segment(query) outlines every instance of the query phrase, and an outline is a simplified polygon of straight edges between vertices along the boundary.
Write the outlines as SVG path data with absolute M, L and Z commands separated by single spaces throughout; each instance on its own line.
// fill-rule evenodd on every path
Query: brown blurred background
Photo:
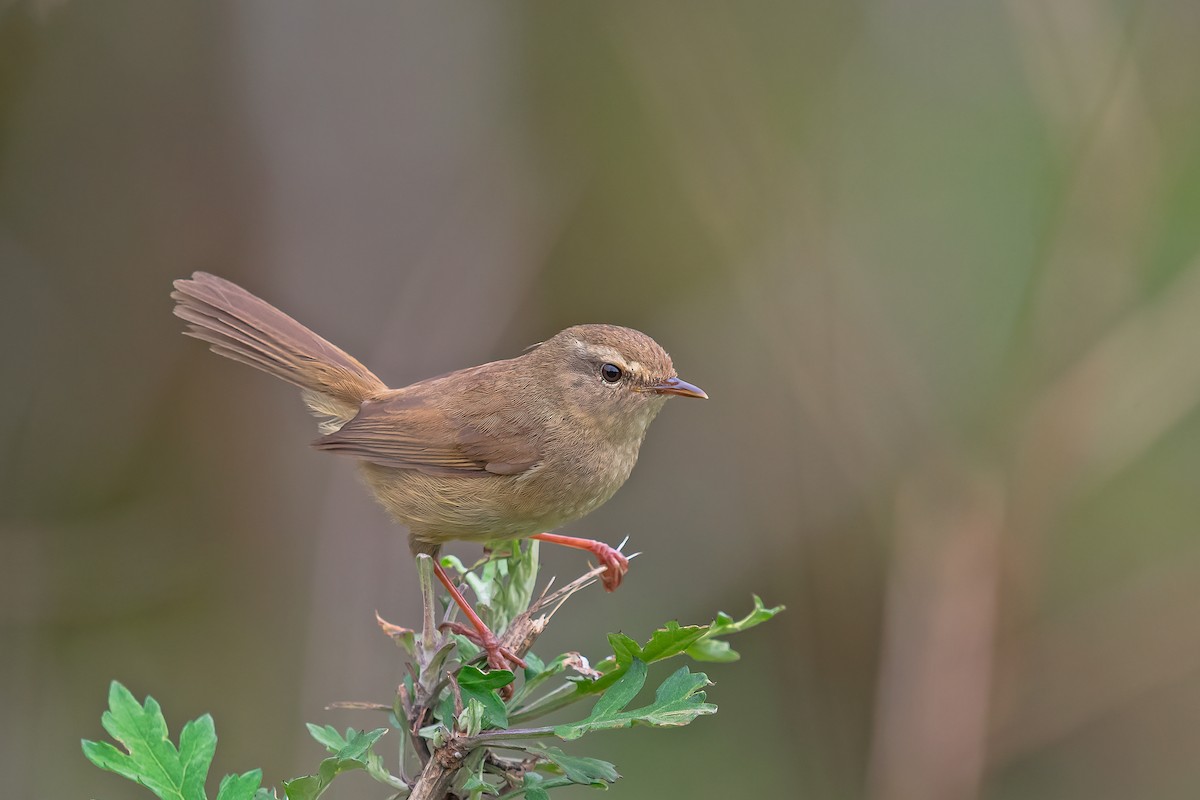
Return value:
M 205 352 L 170 314 L 169 281 L 203 268 L 239 281 L 360 357 L 392 385 L 516 352 L 571 322 L 611 321 L 651 332 L 712 401 L 671 404 L 652 430 L 634 477 L 614 501 L 571 529 L 644 550 L 621 591 L 569 604 L 538 649 L 604 655 L 607 630 L 642 636 L 667 619 L 703 623 L 716 611 L 745 612 L 752 591 L 789 612 L 734 642 L 744 661 L 709 668 L 721 714 L 681 730 L 596 734 L 575 749 L 614 760 L 625 775 L 613 796 L 861 798 L 1195 798 L 1200 792 L 1200 414 L 1200 6 L 1191 0 L 1008 2 L 541 3 L 19 2 L 0 2 L 0 762 L 5 798 L 149 798 L 144 791 L 85 763 L 77 740 L 96 736 L 109 679 L 160 699 L 172 726 L 211 710 L 221 737 L 214 774 L 262 766 L 270 784 L 312 769 L 321 755 L 303 721 L 373 727 L 371 716 L 321 710 L 331 700 L 388 698 L 401 662 L 372 619 L 415 620 L 417 598 L 403 537 L 356 485 L 350 464 L 307 449 L 316 429 L 289 387 Z M 382 787 L 350 775 L 329 796 L 381 798 Z M 584 565 L 579 553 L 547 552 L 548 572 L 570 578 Z

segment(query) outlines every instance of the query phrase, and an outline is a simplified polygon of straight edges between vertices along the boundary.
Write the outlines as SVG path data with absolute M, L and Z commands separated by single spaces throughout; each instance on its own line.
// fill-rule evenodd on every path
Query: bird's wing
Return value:
M 526 471 L 541 460 L 536 431 L 517 414 L 502 411 L 482 417 L 473 413 L 470 423 L 460 415 L 434 405 L 426 392 L 401 390 L 396 395 L 364 403 L 359 414 L 338 430 L 313 442 L 318 449 L 350 455 L 375 464 L 436 474 L 486 475 L 514 475 Z

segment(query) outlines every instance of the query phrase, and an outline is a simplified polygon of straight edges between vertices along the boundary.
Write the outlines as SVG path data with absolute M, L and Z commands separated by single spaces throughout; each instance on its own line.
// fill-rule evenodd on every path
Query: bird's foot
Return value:
M 527 667 L 527 663 L 518 655 L 502 645 L 497 637 L 488 629 L 478 630 L 458 622 L 445 622 L 438 626 L 442 630 L 448 630 L 463 636 L 484 650 L 487 654 L 487 662 L 491 670 L 513 670 Z
M 578 549 L 586 550 L 596 555 L 605 570 L 601 575 L 601 581 L 606 591 L 614 591 L 620 584 L 629 567 L 629 559 L 621 551 L 621 547 L 614 548 L 607 544 L 599 541 L 579 538 L 550 533 L 542 533 L 529 537 L 535 539 Z
M 594 542 L 595 547 L 589 549 L 594 553 L 605 568 L 605 572 L 601 573 L 601 581 L 606 591 L 612 592 L 620 585 L 629 567 L 629 559 L 619 550 L 601 542 Z
M 510 666 L 523 668 L 527 666 L 525 661 L 517 654 L 501 645 L 499 640 L 474 610 L 442 567 L 434 562 L 434 573 L 470 622 L 470 626 L 455 622 L 444 622 L 439 628 L 461 634 L 486 651 L 489 668 L 495 670 L 507 670 Z M 501 689 L 500 694 L 503 699 L 510 699 L 514 690 L 510 684 Z

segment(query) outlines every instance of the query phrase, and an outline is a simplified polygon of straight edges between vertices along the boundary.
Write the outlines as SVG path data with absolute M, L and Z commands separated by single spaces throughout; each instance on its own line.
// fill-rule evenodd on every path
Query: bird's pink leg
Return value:
M 474 610 L 442 567 L 434 561 L 434 570 L 437 577 L 470 622 L 474 632 L 470 628 L 453 623 L 445 625 L 456 632 L 464 634 L 481 646 L 487 652 L 489 668 L 493 669 L 506 670 L 513 666 L 526 667 L 526 662 L 516 654 L 500 645 L 498 638 L 490 630 Z
M 602 582 L 606 590 L 610 592 L 618 587 L 628 569 L 629 561 L 619 550 L 599 541 L 548 533 L 540 533 L 529 538 L 561 545 L 573 548 L 586 550 L 596 555 L 606 570 L 601 577 Z

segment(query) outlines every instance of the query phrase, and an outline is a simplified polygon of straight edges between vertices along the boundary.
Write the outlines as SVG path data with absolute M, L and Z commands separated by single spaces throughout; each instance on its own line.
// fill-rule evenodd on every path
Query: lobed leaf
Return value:
M 260 789 L 262 775 L 261 770 L 256 769 L 240 775 L 228 775 L 223 778 L 220 783 L 216 800 L 256 800 L 262 792 L 267 797 L 274 797 L 268 790 Z
M 348 771 L 367 769 L 371 748 L 378 739 L 386 733 L 387 729 L 381 728 L 367 732 L 348 729 L 344 736 L 328 725 L 321 727 L 309 724 L 308 729 L 316 740 L 336 754 L 322 761 L 316 774 L 306 776 L 283 782 L 282 786 L 288 800 L 316 800 L 328 787 L 336 776 Z
M 758 595 L 752 595 L 754 603 L 754 609 L 743 619 L 736 621 L 723 612 L 719 613 L 716 620 L 710 625 L 710 636 L 719 636 L 741 632 L 769 620 L 785 609 L 783 605 L 767 608 Z
M 619 779 L 620 775 L 612 763 L 595 758 L 571 756 L 554 747 L 540 748 L 531 747 L 528 751 L 545 759 L 560 770 L 562 775 L 573 783 L 603 788 Z
M 331 753 L 336 753 L 346 746 L 347 742 L 345 738 L 331 725 L 320 726 L 310 723 L 305 724 L 311 735 L 318 743 L 324 745 Z
M 597 701 L 588 717 L 577 723 L 557 726 L 554 730 L 555 735 L 566 740 L 575 739 L 591 731 L 643 725 L 665 727 L 686 725 L 698 716 L 717 712 L 716 706 L 705 702 L 706 694 L 700 689 L 710 683 L 703 673 L 691 673 L 686 666 L 676 671 L 657 689 L 654 701 L 649 705 L 629 711 L 623 710 L 637 694 L 645 683 L 647 668 L 645 661 L 635 658 L 626 671 Z
M 157 702 L 150 696 L 140 705 L 130 692 L 117 681 L 112 681 L 109 694 L 109 710 L 102 715 L 102 724 L 106 731 L 125 748 L 125 753 L 107 742 L 82 741 L 82 748 L 86 757 L 96 765 L 144 785 L 164 800 L 205 800 L 204 784 L 215 751 L 216 737 L 212 717 L 206 714 L 184 725 L 178 750 L 169 740 L 167 725 Z
M 608 638 L 614 654 L 596 665 L 603 676 L 593 681 L 578 681 L 577 688 L 578 694 L 592 694 L 604 691 L 621 677 L 635 659 L 652 663 L 684 653 L 700 661 L 725 662 L 737 660 L 740 656 L 725 641 L 714 638 L 744 631 L 770 619 L 783 610 L 783 605 L 767 609 L 759 596 L 753 594 L 754 608 L 745 618 L 736 621 L 722 611 L 714 621 L 707 625 L 681 626 L 673 620 L 653 633 L 644 646 L 624 634 L 610 634 Z
M 528 771 L 523 777 L 522 783 L 517 792 L 522 792 L 527 800 L 549 800 L 549 795 L 546 789 L 553 785 L 566 785 L 564 784 L 553 784 L 545 780 L 543 776 L 533 771 Z
M 507 728 L 509 723 L 506 707 L 497 690 L 513 682 L 515 673 L 505 670 L 496 670 L 486 673 L 473 666 L 463 666 L 456 677 L 464 704 L 472 700 L 477 701 L 482 708 L 483 716 L 482 721 L 484 728 Z
M 468 793 L 469 800 L 481 800 L 484 794 L 491 795 L 495 795 L 499 794 L 499 789 L 494 785 L 483 779 L 482 770 L 482 761 L 478 770 L 473 771 L 464 783 L 462 789 Z
M 297 778 L 290 781 L 283 781 L 282 786 L 288 800 L 316 800 L 328 787 L 332 783 L 333 779 L 344 772 L 366 768 L 365 762 L 357 759 L 340 759 L 335 756 L 322 761 L 316 774 Z
M 338 758 L 364 760 L 375 743 L 387 732 L 387 728 L 378 728 L 371 731 L 359 731 L 348 728 L 345 737 L 345 745 L 337 753 Z

